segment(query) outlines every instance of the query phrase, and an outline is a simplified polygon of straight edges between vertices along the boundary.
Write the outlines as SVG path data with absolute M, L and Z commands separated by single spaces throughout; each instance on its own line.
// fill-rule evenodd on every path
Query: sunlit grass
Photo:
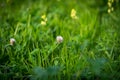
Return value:
M 0 78 L 4 80 L 11 79 L 20 79 L 45 80 L 71 80 L 92 79 L 90 80 L 99 79 L 103 79 L 101 80 L 108 79 L 119 79 L 119 66 L 120 60 L 119 51 L 120 53 L 119 46 L 119 17 L 119 11 L 117 8 L 115 12 L 108 14 L 106 9 L 101 18 L 99 14 L 100 12 L 99 8 L 94 8 L 90 6 L 96 1 L 92 0 L 90 4 L 84 1 L 74 1 L 72 2 L 68 1 L 56 0 L 49 2 L 41 0 L 42 1 L 34 1 L 36 2 L 31 1 L 28 3 L 21 3 L 20 7 L 15 8 L 19 10 L 14 10 L 16 13 L 12 12 L 13 8 L 11 6 L 8 10 L 8 7 L 11 5 L 7 3 L 8 6 L 6 11 L 2 10 L 1 15 L 2 13 L 3 17 L 0 16 L 3 20 L 0 24 Z M 14 42 L 11 42 L 10 39 L 14 40 Z

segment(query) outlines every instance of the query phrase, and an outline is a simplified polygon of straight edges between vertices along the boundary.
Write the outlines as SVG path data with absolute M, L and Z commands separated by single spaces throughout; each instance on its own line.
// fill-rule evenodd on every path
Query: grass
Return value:
M 19 1 L 9 0 L 0 3 L 0 10 L 1 8 L 0 17 L 0 79 L 3 80 L 13 79 L 38 80 L 84 80 L 82 79 L 89 80 L 106 80 L 110 79 L 115 80 L 119 80 L 120 78 L 119 74 L 120 54 L 119 56 L 120 50 L 120 44 L 119 46 L 120 40 L 119 25 L 120 25 L 119 5 L 115 6 L 115 10 L 111 13 L 107 13 L 107 5 L 99 6 L 103 3 L 98 3 L 94 0 L 88 1 L 84 0 L 79 1 L 75 0 L 71 2 L 72 1 L 66 0 L 67 1 L 59 0 L 46 1 L 48 0 L 31 1 L 33 0 L 21 2 L 18 6 Z M 57 44 L 56 37 L 60 35 L 64 38 L 63 43 Z M 71 18 L 71 11 L 73 8 L 76 12 L 77 19 Z M 9 42 L 10 38 L 15 38 L 16 42 L 12 47 Z M 43 14 L 47 17 L 42 18 Z M 46 22 L 42 24 L 41 25 L 41 21 Z

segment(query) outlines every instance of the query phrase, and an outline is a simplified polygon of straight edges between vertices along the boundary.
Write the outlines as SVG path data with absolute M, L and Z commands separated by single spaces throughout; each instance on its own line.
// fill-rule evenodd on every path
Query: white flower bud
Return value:
M 14 45 L 16 41 L 14 38 L 11 38 L 10 41 L 10 45 Z
M 62 43 L 63 41 L 63 37 L 62 36 L 58 36 L 56 37 L 57 43 Z

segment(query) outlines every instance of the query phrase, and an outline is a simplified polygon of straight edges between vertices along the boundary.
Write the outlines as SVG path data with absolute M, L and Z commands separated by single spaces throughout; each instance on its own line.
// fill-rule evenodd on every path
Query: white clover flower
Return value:
M 14 38 L 10 38 L 10 45 L 14 45 L 16 41 Z
M 63 41 L 63 37 L 61 36 L 57 36 L 56 39 L 57 43 L 62 43 Z

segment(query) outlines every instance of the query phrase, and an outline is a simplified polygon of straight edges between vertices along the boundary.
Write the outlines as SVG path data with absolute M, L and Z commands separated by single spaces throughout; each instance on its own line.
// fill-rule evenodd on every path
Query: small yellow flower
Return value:
M 47 21 L 47 18 L 45 14 L 40 17 L 45 21 Z
M 46 15 L 45 14 L 41 16 L 42 19 L 46 19 Z
M 110 2 L 108 2 L 108 6 L 111 7 L 112 5 L 112 3 Z
M 47 18 L 45 14 L 40 17 L 42 18 L 41 25 L 45 26 L 43 25 L 46 25 L 47 19 Z
M 111 13 L 111 11 L 112 10 L 108 9 L 108 13 Z
M 75 8 L 74 10 L 73 8 L 71 11 L 71 18 L 76 19 L 77 19 L 76 12 Z
M 42 18 L 41 25 L 46 25 L 47 19 L 46 15 L 45 14 L 40 17 Z
M 113 3 L 114 1 L 115 0 L 110 1 Z
M 46 21 L 41 21 L 41 25 L 46 25 Z

